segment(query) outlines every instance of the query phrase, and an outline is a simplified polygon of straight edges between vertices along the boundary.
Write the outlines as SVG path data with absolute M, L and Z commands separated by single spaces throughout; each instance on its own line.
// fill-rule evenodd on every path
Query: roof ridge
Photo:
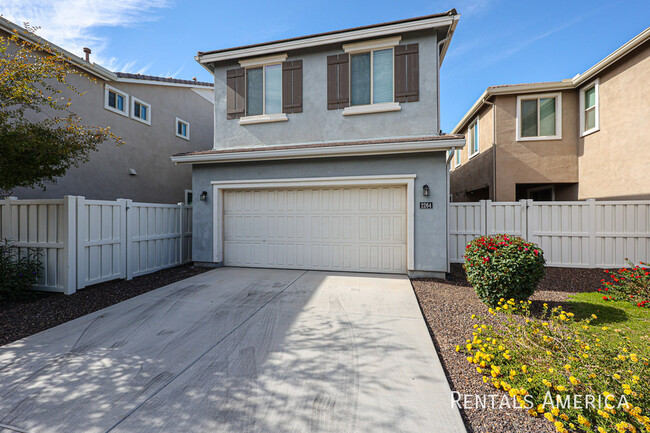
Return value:
M 193 85 L 207 87 L 212 87 L 215 85 L 213 83 L 190 80 L 178 79 L 170 77 L 163 77 L 136 73 L 120 72 L 116 72 L 117 78 L 126 78 L 140 80 L 165 82 L 172 83 Z

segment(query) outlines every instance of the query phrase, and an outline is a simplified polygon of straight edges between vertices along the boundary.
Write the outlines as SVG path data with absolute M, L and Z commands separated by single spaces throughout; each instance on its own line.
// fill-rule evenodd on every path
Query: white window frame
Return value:
M 370 53 L 370 104 L 358 105 L 352 105 L 345 107 L 342 113 L 343 116 L 373 113 L 395 111 L 400 111 L 401 109 L 399 102 L 395 102 L 395 63 L 394 48 L 398 45 L 401 40 L 401 36 L 394 37 L 377 40 L 366 41 L 342 45 L 344 52 L 350 55 L 349 70 L 348 76 L 349 78 L 349 87 L 350 99 L 352 90 L 351 78 L 351 55 Z M 392 85 L 393 89 L 391 102 L 375 103 L 373 101 L 374 80 L 373 75 L 373 60 L 374 52 L 380 50 L 393 49 L 392 64 Z
M 599 131 L 599 79 L 597 79 L 584 86 L 580 91 L 579 96 L 580 118 L 580 136 L 583 137 L 590 134 Z M 586 91 L 592 88 L 592 86 L 595 90 L 595 103 L 594 107 L 595 113 L 595 126 L 589 130 L 585 130 L 585 124 L 586 118 L 585 114 L 586 110 L 586 102 L 585 97 Z
M 240 125 L 286 121 L 288 120 L 288 116 L 284 112 L 267 114 L 265 101 L 266 97 L 265 91 L 266 89 L 266 76 L 265 69 L 267 66 L 280 65 L 288 58 L 287 53 L 283 54 L 268 56 L 260 58 L 240 60 L 240 66 L 246 69 L 245 79 L 245 93 L 248 88 L 248 69 L 262 68 L 262 114 L 258 115 L 246 115 L 240 118 L 238 122 Z M 281 110 L 283 106 L 283 97 L 281 88 L 280 96 Z M 246 92 L 243 98 L 247 98 Z
M 190 206 L 193 205 L 193 201 L 194 199 L 193 194 L 193 190 L 189 189 L 190 190 L 186 189 L 185 191 L 184 189 L 184 203 L 186 206 Z M 192 195 L 192 203 L 190 204 L 189 200 L 189 196 Z
M 560 91 L 555 93 L 537 94 L 518 95 L 516 102 L 516 141 L 528 141 L 551 140 L 558 140 L 562 139 L 562 95 Z M 537 100 L 538 107 L 537 111 L 538 119 L 538 131 L 541 123 L 539 118 L 540 114 L 539 105 L 539 99 L 543 99 L 546 98 L 555 98 L 556 102 L 555 118 L 556 134 L 548 136 L 521 137 L 521 102 L 525 100 Z
M 190 139 L 190 123 L 181 119 L 177 117 L 176 116 L 176 120 L 174 126 L 175 135 L 178 137 L 189 141 Z M 178 133 L 178 123 L 181 122 L 187 125 L 187 136 L 184 136 Z
M 105 103 L 104 108 L 115 113 L 122 115 L 129 118 L 129 95 L 126 93 L 106 84 L 105 87 Z M 124 99 L 124 111 L 121 111 L 108 105 L 109 97 L 109 91 L 111 91 L 122 96 Z
M 471 142 L 472 141 L 468 140 L 469 147 L 468 145 L 468 160 L 480 153 L 480 148 L 479 125 L 479 118 L 477 117 L 470 125 L 468 128 L 468 136 L 472 138 L 471 132 L 473 127 L 475 128 L 475 132 L 473 136 L 474 137 L 476 150 L 475 152 L 472 152 L 472 147 Z
M 454 168 L 459 167 L 461 164 L 461 160 L 460 162 L 461 156 L 461 150 L 457 149 L 455 150 L 454 159 Z
M 151 105 L 135 97 L 131 97 L 131 118 L 140 122 L 146 124 L 150 126 L 151 124 Z M 143 119 L 139 117 L 135 116 L 135 104 L 137 103 L 147 108 L 147 119 Z

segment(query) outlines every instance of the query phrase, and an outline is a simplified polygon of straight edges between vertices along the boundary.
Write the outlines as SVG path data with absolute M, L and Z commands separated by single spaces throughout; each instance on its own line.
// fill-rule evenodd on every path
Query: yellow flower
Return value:
M 553 415 L 551 413 L 547 412 L 544 415 L 544 417 L 548 420 L 552 422 L 554 421 Z
M 559 414 L 559 409 L 557 407 L 553 407 L 551 411 L 551 412 L 553 415 L 558 416 Z
M 553 384 L 549 381 L 545 379 L 542 380 L 542 381 L 547 387 L 551 387 L 552 385 Z
M 622 378 L 621 377 L 619 374 L 615 373 L 613 376 L 614 378 L 618 380 Z
M 554 373 L 555 369 L 554 371 L 554 368 L 550 368 L 548 369 L 549 373 Z
M 473 313 L 471 316 L 471 319 L 475 319 L 476 317 L 475 313 L 474 315 Z
M 564 421 L 568 421 L 569 419 L 568 415 L 567 415 L 564 413 L 563 412 L 560 416 L 560 418 L 564 420 Z
M 529 409 L 528 412 L 528 414 L 534 417 L 537 417 L 537 411 L 536 411 L 533 409 Z
M 570 381 L 573 385 L 577 385 L 580 384 L 580 380 L 574 377 L 575 376 L 570 376 L 569 381 L 570 379 Z
M 460 351 L 460 346 L 458 345 L 457 344 L 455 349 L 457 353 L 458 352 Z
M 602 427 L 599 426 L 598 428 L 598 432 L 601 433 L 607 433 L 607 430 L 606 430 Z
M 566 387 L 562 385 L 560 385 L 556 387 L 557 390 L 561 392 L 566 391 Z
M 527 365 L 526 366 L 525 364 L 521 366 L 521 370 L 525 373 L 526 373 L 528 368 Z

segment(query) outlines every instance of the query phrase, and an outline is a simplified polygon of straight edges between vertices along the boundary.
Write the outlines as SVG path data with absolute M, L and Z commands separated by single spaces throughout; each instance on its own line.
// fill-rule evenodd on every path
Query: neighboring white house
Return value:
M 211 151 L 179 153 L 171 159 L 178 164 L 192 164 L 194 201 L 193 222 L 194 261 L 236 266 L 400 273 L 416 276 L 443 276 L 448 269 L 447 244 L 448 151 L 464 147 L 463 136 L 440 135 L 439 70 L 460 15 L 454 10 L 439 14 L 240 47 L 198 53 L 196 60 L 214 75 L 215 115 L 214 147 Z

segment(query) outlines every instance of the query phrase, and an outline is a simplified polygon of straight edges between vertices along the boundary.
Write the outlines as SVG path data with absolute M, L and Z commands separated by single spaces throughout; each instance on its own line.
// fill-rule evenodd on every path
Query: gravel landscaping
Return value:
M 87 287 L 71 295 L 36 292 L 26 293 L 21 300 L 10 302 L 0 303 L 0 346 L 34 334 L 133 297 L 209 270 L 211 268 L 185 265 L 159 271 L 129 280 L 116 280 Z
M 460 265 L 452 265 L 451 279 L 447 280 L 412 280 L 413 287 L 452 389 L 462 394 L 497 394 L 497 405 L 504 392 L 495 390 L 491 385 L 483 384 L 482 377 L 466 359 L 464 355 L 455 351 L 455 346 L 472 337 L 472 329 L 470 319 L 471 314 L 489 316 L 488 309 L 479 299 L 464 277 L 464 272 Z M 472 409 L 460 410 L 464 421 L 469 432 L 530 433 L 554 432 L 552 425 L 545 420 L 531 417 L 522 409 Z M 533 306 L 546 302 L 552 305 L 564 302 L 571 293 L 595 291 L 600 286 L 604 271 L 596 269 L 547 268 L 546 275 L 532 298 Z

